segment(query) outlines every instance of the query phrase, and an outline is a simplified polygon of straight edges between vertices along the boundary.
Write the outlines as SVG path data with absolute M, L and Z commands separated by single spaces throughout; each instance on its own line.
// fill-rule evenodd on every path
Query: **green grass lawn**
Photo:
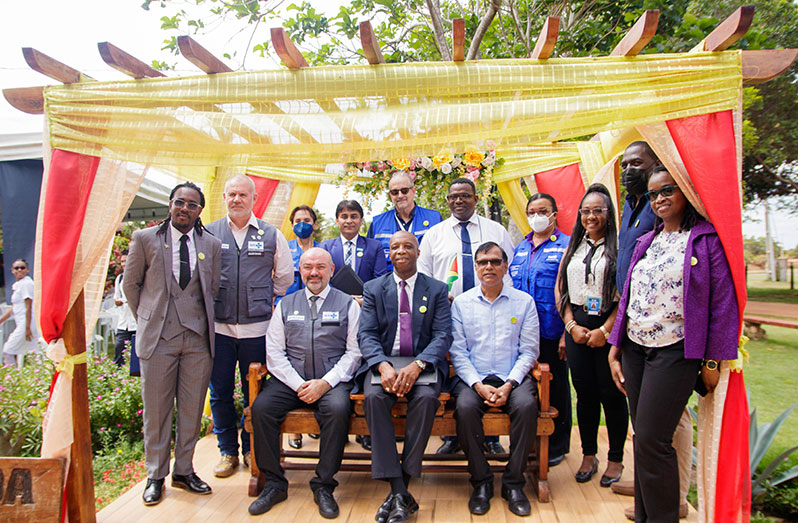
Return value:
M 748 273 L 748 298 L 753 301 L 767 301 L 783 303 L 791 303 L 798 304 L 798 281 L 796 284 L 797 289 L 790 289 L 789 281 L 785 282 L 779 282 L 769 281 L 765 272 L 752 272 Z

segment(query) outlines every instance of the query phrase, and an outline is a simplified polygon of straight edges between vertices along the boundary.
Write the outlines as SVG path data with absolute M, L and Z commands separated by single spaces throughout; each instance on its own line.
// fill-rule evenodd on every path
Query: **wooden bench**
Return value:
M 549 502 L 548 465 L 549 437 L 554 431 L 554 420 L 557 416 L 557 410 L 550 405 L 550 382 L 552 378 L 548 365 L 536 363 L 530 374 L 537 382 L 539 405 L 536 443 L 530 455 L 527 469 L 540 502 Z M 288 458 L 318 459 L 319 451 L 284 449 L 282 434 L 293 433 L 318 434 L 320 430 L 312 409 L 296 409 L 289 413 L 281 428 L 281 445 L 282 467 L 287 470 L 315 470 L 315 463 L 304 461 L 293 461 Z M 260 392 L 262 383 L 268 372 L 264 364 L 253 363 L 249 366 L 248 381 L 250 404 L 244 410 L 246 427 L 250 434 L 251 442 L 249 496 L 257 496 L 264 486 L 265 478 L 256 466 L 254 439 L 251 420 L 250 406 Z M 439 398 L 441 404 L 433 424 L 431 436 L 456 436 L 456 421 L 454 417 L 454 401 L 449 393 L 440 393 Z M 461 454 L 448 455 L 424 454 L 423 472 L 467 472 L 466 457 Z M 483 416 L 484 435 L 509 435 L 510 427 L 509 415 L 496 408 L 490 408 Z M 354 412 L 350 418 L 349 435 L 369 435 L 364 410 L 364 394 L 351 394 Z M 340 470 L 370 472 L 371 452 L 345 452 Z M 407 404 L 406 398 L 400 398 L 392 410 L 396 436 L 404 436 Z M 507 461 L 508 454 L 488 456 L 491 461 Z M 503 471 L 504 465 L 494 464 L 491 469 Z M 370 463 L 350 463 L 346 461 L 367 461 Z
M 745 314 L 744 317 L 746 332 L 751 339 L 755 340 L 766 339 L 766 332 L 761 327 L 761 325 L 770 325 L 774 326 L 794 329 L 798 329 L 798 321 L 794 321 L 785 319 L 772 318 L 761 316 Z

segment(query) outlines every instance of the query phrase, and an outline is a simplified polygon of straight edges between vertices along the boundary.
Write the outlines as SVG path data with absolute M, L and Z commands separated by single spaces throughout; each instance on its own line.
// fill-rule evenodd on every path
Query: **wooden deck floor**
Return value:
M 213 495 L 197 496 L 178 489 L 171 489 L 167 478 L 164 500 L 157 506 L 145 507 L 141 500 L 144 482 L 136 486 L 97 514 L 100 523 L 120 522 L 216 523 L 244 521 L 253 518 L 246 510 L 253 499 L 247 496 L 248 473 L 242 466 L 234 476 L 224 479 L 214 478 L 212 471 L 218 459 L 215 437 L 211 435 L 198 442 L 194 462 L 197 473 L 213 487 Z M 614 495 L 610 489 L 599 487 L 599 476 L 604 469 L 607 444 L 606 433 L 601 426 L 599 445 L 600 471 L 589 483 L 579 484 L 572 479 L 581 461 L 578 431 L 575 426 L 572 435 L 571 452 L 562 464 L 550 470 L 551 503 L 538 503 L 531 488 L 527 484 L 526 492 L 532 503 L 532 513 L 526 520 L 545 522 L 626 522 L 622 510 L 632 504 L 632 498 Z M 410 489 L 421 508 L 411 521 L 426 522 L 463 522 L 467 521 L 492 522 L 516 521 L 520 519 L 511 513 L 500 495 L 500 474 L 496 475 L 495 492 L 490 511 L 486 516 L 471 516 L 466 505 L 471 491 L 466 474 L 426 474 L 411 484 Z M 388 486 L 385 482 L 371 480 L 369 473 L 341 472 L 336 476 L 340 484 L 335 492 L 340 508 L 339 521 L 373 522 L 376 510 L 387 494 Z M 287 471 L 290 483 L 288 500 L 274 507 L 270 512 L 258 517 L 263 521 L 289 521 L 298 522 L 327 521 L 320 517 L 308 485 L 313 473 L 309 471 Z M 632 477 L 631 436 L 626 445 L 624 480 Z M 441 443 L 437 437 L 432 437 L 428 449 L 432 452 Z M 305 436 L 304 441 L 306 447 L 316 446 L 317 442 Z M 692 508 L 687 521 L 697 521 L 697 514 Z M 351 435 L 348 450 L 359 449 Z M 501 441 L 507 448 L 509 441 L 504 436 Z

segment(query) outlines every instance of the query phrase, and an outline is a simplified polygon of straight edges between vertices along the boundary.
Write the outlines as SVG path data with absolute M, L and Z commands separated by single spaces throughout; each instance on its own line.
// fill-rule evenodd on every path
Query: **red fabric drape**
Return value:
M 48 343 L 60 336 L 69 306 L 69 291 L 78 241 L 82 230 L 86 208 L 100 158 L 54 149 L 52 155 L 44 198 L 43 215 L 39 217 L 42 222 L 40 273 L 39 277 L 41 286 L 40 321 L 42 335 Z
M 732 273 L 739 307 L 740 325 L 747 298 L 741 224 L 740 185 L 738 181 L 733 116 L 731 110 L 668 121 L 667 125 L 692 182 L 722 242 Z M 715 521 L 722 522 L 748 521 L 750 513 L 749 415 L 742 372 L 731 372 L 725 401 L 719 448 L 719 457 L 714 508 Z
M 554 197 L 558 208 L 558 228 L 563 232 L 570 235 L 576 222 L 580 202 L 585 190 L 578 164 L 573 164 L 535 174 L 535 181 L 539 192 L 547 193 Z
M 258 200 L 254 203 L 253 212 L 257 218 L 261 218 L 265 212 L 272 197 L 280 181 L 257 176 L 247 175 L 255 183 L 255 191 L 258 195 Z

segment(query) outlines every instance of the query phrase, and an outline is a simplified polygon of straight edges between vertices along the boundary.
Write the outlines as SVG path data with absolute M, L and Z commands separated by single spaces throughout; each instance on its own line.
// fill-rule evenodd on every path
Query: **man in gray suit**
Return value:
M 202 410 L 210 377 L 214 347 L 214 321 L 213 302 L 219 285 L 220 269 L 220 240 L 205 232 L 199 219 L 205 200 L 200 188 L 189 181 L 176 186 L 170 194 L 169 215 L 163 224 L 134 232 L 130 246 L 124 281 L 124 292 L 137 321 L 137 341 L 135 349 L 141 364 L 141 381 L 144 410 L 144 438 L 148 480 L 143 495 L 144 505 L 154 505 L 161 501 L 164 479 L 169 472 L 170 450 L 173 410 L 177 399 L 177 422 L 175 444 L 175 461 L 171 486 L 200 494 L 210 494 L 212 489 L 195 474 L 192 463 L 195 444 L 199 435 Z

